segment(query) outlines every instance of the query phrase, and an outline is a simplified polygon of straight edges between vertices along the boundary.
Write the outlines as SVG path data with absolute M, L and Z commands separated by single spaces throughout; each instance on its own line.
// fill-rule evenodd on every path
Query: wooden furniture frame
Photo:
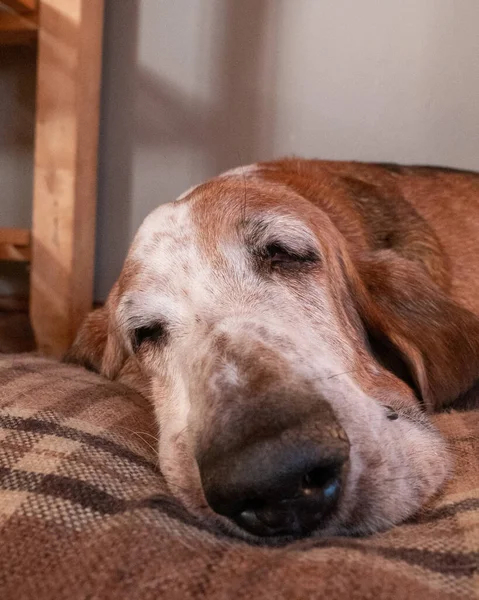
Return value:
M 9 7 L 0 13 L 0 45 L 37 44 L 37 77 L 32 230 L 0 229 L 0 259 L 31 261 L 30 280 L 30 318 L 39 350 L 48 355 L 61 356 L 71 343 L 82 320 L 92 306 L 93 288 L 96 197 L 97 189 L 97 157 L 100 99 L 101 57 L 104 0 L 0 0 L 0 5 Z

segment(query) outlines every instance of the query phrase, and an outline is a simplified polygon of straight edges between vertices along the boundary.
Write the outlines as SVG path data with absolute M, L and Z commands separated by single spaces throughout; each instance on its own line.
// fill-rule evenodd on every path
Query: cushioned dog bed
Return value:
M 203 527 L 187 514 L 168 492 L 156 463 L 154 418 L 147 402 L 131 390 L 78 368 L 26 354 L 0 357 L 0 594 L 1 600 L 150 599 L 226 598 L 304 599 L 308 598 L 349 599 L 381 598 L 426 600 L 479 598 L 479 411 L 438 416 L 436 422 L 450 441 L 457 459 L 456 476 L 442 496 L 412 522 L 366 539 L 308 539 L 280 548 L 254 546 Z

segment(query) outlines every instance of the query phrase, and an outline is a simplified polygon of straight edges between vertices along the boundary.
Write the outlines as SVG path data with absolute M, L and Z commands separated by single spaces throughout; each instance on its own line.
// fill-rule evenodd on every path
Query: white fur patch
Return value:
M 189 188 L 174 200 L 174 202 L 182 201 L 195 191 L 201 184 L 196 184 L 198 185 L 194 185 Z
M 218 178 L 223 178 L 232 176 L 249 177 L 253 176 L 264 169 L 256 163 L 254 163 L 249 165 L 236 167 L 228 170 L 218 175 Z M 182 201 L 192 194 L 201 184 L 197 184 L 192 186 L 175 199 L 174 202 Z
M 248 177 L 254 176 L 264 168 L 259 166 L 257 163 L 254 163 L 249 165 L 236 167 L 228 170 L 220 174 L 219 177 L 221 178 L 233 176 Z
M 145 276 L 149 276 L 150 281 L 158 281 L 157 289 L 150 288 L 132 291 L 130 298 L 133 302 L 134 310 L 150 317 L 161 316 L 174 323 L 187 321 L 193 315 L 194 307 L 201 303 L 207 281 L 205 260 L 200 256 L 191 217 L 191 205 L 187 203 L 181 204 L 171 203 L 159 207 L 148 216 L 139 229 L 134 241 L 131 256 L 142 264 Z

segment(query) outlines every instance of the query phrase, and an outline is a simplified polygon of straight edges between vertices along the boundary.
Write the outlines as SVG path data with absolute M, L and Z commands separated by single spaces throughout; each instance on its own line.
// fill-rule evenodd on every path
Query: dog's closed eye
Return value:
M 132 340 L 132 345 L 135 352 L 143 345 L 147 343 L 155 343 L 164 342 L 167 335 L 167 331 L 165 325 L 160 322 L 156 322 L 149 325 L 136 328 L 133 333 Z
M 262 258 L 268 262 L 272 269 L 292 269 L 300 267 L 310 266 L 319 262 L 319 257 L 316 252 L 311 250 L 301 251 L 291 249 L 284 245 L 278 242 L 274 242 L 267 245 L 262 253 Z

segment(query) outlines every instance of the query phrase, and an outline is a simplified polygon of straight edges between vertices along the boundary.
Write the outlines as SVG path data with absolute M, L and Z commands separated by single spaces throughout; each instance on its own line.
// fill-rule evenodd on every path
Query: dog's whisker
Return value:
M 342 372 L 334 374 L 330 376 L 326 377 L 326 379 L 330 379 L 344 375 L 356 372 L 359 370 L 357 369 L 353 369 L 351 370 Z
M 243 212 L 242 217 L 244 223 L 246 220 L 246 211 L 247 203 L 246 182 L 246 177 L 244 168 L 243 163 L 241 159 L 241 155 L 239 150 L 237 150 L 238 162 L 241 166 L 241 170 L 243 182 L 243 188 L 244 192 L 243 201 Z
M 168 482 L 167 484 L 170 489 L 173 493 L 175 491 L 180 492 L 186 494 L 190 491 L 188 488 L 172 482 Z
M 152 435 L 145 432 L 138 432 L 126 427 L 121 425 L 116 426 L 127 431 L 138 437 L 144 443 L 155 453 L 155 457 L 157 457 L 156 463 L 158 464 L 158 449 L 152 445 L 152 444 L 142 437 L 142 434 L 149 435 L 149 436 L 154 438 L 158 442 L 160 441 Z
M 139 431 L 135 433 L 137 433 L 143 435 L 145 435 L 151 438 L 156 442 L 159 443 L 159 441 L 160 441 L 158 437 L 150 433 L 142 431 Z
M 403 477 L 391 478 L 387 478 L 382 480 L 383 482 L 388 483 L 402 481 L 406 481 L 415 483 L 417 482 L 417 478 L 413 476 L 401 476 Z

